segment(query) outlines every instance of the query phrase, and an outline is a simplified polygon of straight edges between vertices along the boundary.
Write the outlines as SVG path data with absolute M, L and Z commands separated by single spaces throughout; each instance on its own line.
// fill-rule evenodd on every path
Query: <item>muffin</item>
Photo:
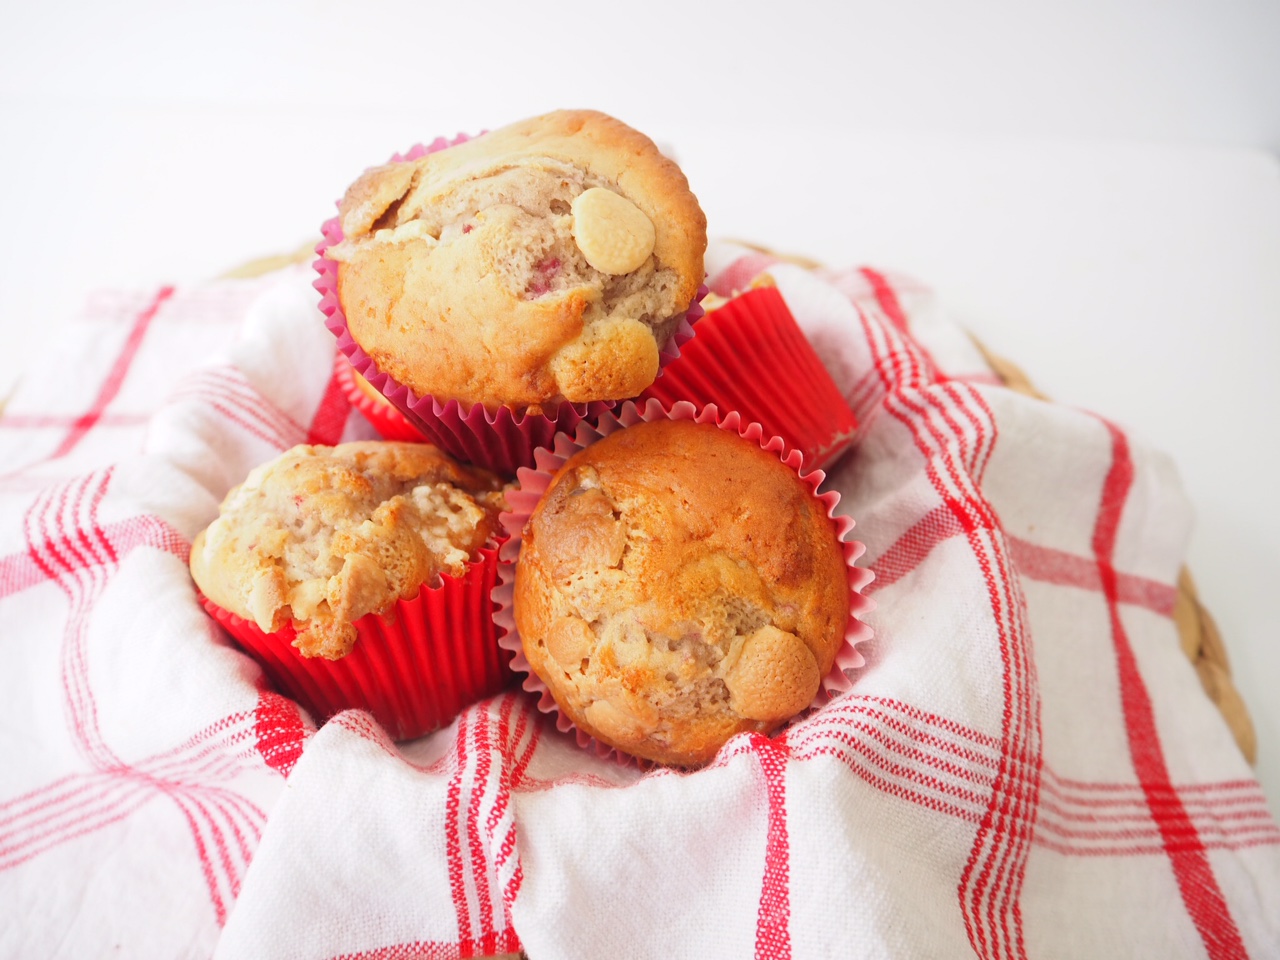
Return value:
M 330 447 L 298 446 L 256 469 L 224 499 L 219 516 L 193 543 L 189 565 L 206 607 L 264 667 L 272 680 L 322 718 L 349 707 L 368 708 L 398 738 L 412 737 L 441 724 L 469 702 L 501 688 L 509 678 L 508 659 L 495 646 L 488 591 L 496 579 L 498 516 L 504 505 L 502 481 L 490 472 L 458 464 L 429 444 L 360 442 Z
M 632 756 L 681 767 L 702 766 L 734 734 L 750 731 L 770 733 L 813 702 L 845 641 L 850 615 L 850 576 L 843 545 L 824 504 L 778 455 L 716 424 L 661 419 L 618 430 L 573 455 L 554 477 L 526 524 L 515 573 L 512 613 L 528 664 L 549 690 L 560 710 L 585 733 Z
M 704 275 L 705 218 L 682 172 L 646 137 L 611 117 L 591 111 L 562 111 L 530 119 L 441 150 L 368 170 L 349 188 L 338 207 L 342 240 L 326 248 L 323 256 L 337 262 L 337 297 L 352 338 L 381 371 L 422 398 L 540 413 L 566 402 L 610 401 L 636 396 L 656 378 L 660 353 L 693 302 Z

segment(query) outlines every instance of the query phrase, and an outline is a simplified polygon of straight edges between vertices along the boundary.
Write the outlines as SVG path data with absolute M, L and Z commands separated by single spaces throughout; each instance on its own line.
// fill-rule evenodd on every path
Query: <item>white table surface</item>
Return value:
M 911 67 L 894 87 L 894 60 L 878 47 L 849 43 L 849 64 L 833 66 L 830 36 L 806 26 L 819 47 L 772 47 L 765 88 L 743 67 L 742 22 L 731 20 L 734 56 L 711 44 L 675 78 L 664 68 L 623 83 L 599 64 L 635 65 L 656 33 L 618 34 L 591 57 L 517 58 L 551 36 L 547 29 L 530 40 L 503 19 L 497 58 L 484 44 L 410 43 L 370 78 L 364 59 L 389 37 L 358 23 L 344 41 L 345 6 L 319 2 L 239 11 L 241 30 L 175 10 L 122 27 L 96 7 L 64 22 L 37 10 L 0 44 L 0 204 L 7 226 L 0 234 L 0 389 L 13 381 L 93 289 L 200 280 L 256 257 L 291 250 L 312 238 L 338 194 L 363 166 L 436 134 L 496 126 L 542 109 L 585 104 L 614 112 L 674 149 L 708 215 L 712 235 L 750 239 L 837 265 L 866 263 L 913 274 L 933 286 L 986 345 L 1015 360 L 1053 398 L 1107 415 L 1172 454 L 1199 517 L 1188 559 L 1203 599 L 1218 620 L 1259 736 L 1258 772 L 1275 813 L 1280 811 L 1280 632 L 1276 627 L 1280 574 L 1280 377 L 1280 162 L 1260 147 L 1140 143 L 1128 135 L 1173 138 L 1168 115 L 1140 115 L 1146 103 L 1174 109 L 1138 75 L 1149 63 L 1118 55 L 1097 67 L 1120 91 L 1091 91 L 1098 123 L 1090 127 L 1077 103 L 1058 116 L 1065 135 L 1033 120 L 979 123 L 958 102 L 944 69 L 919 79 L 928 54 L 952 67 L 961 92 L 983 94 L 987 81 L 933 34 L 895 62 Z M 1241 137 L 1259 100 L 1238 93 L 1231 70 L 1259 66 L 1266 44 L 1233 3 L 1225 8 L 1240 48 L 1208 64 L 1169 48 L 1165 90 L 1199 121 L 1198 139 Z M 895 130 L 858 97 L 870 76 L 920 123 Z M 933 94 L 956 106 L 963 123 L 947 124 L 912 99 Z M 1017 100 L 1053 92 L 1033 70 L 1025 91 L 1013 80 L 992 85 Z M 554 37 L 572 49 L 591 31 L 569 22 Z M 1073 33 L 1044 55 L 1065 62 L 1075 55 Z M 1226 70 L 1226 90 L 1196 86 L 1217 65 Z M 949 21 L 944 26 L 980 44 L 982 26 Z M 845 112 L 836 87 L 847 82 L 852 108 Z M 410 37 L 412 23 L 393 22 L 392 35 Z M 372 5 L 389 16 L 405 5 Z M 1119 7 L 1130 18 L 1142 3 Z

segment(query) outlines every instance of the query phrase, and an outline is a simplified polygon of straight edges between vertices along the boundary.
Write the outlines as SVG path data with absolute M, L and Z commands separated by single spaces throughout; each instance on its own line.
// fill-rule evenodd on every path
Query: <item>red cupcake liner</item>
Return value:
M 444 726 L 469 705 L 499 692 L 512 681 L 511 656 L 497 645 L 490 596 L 498 578 L 500 543 L 479 551 L 480 557 L 459 578 L 443 574 L 440 587 L 422 588 L 414 598 L 397 602 L 386 615 L 366 615 L 355 622 L 358 638 L 352 652 L 338 660 L 305 657 L 292 645 L 296 633 L 291 623 L 275 633 L 265 633 L 252 620 L 246 620 L 199 595 L 200 603 L 263 668 L 274 688 L 299 703 L 320 723 L 344 709 L 368 710 L 395 740 L 410 740 Z
M 749 422 L 736 410 L 722 417 L 714 403 L 700 409 L 686 401 L 678 401 L 669 408 L 653 397 L 641 406 L 629 400 L 616 411 L 606 412 L 595 425 L 580 424 L 574 436 L 558 434 L 552 447 L 536 450 L 536 467 L 518 470 L 518 486 L 509 490 L 506 499 L 510 509 L 499 517 L 508 537 L 501 549 L 502 566 L 493 593 L 499 645 L 512 656 L 512 670 L 523 675 L 522 688 L 538 695 L 538 710 L 554 715 L 558 731 L 575 733 L 579 746 L 623 764 L 651 765 L 590 737 L 561 712 L 550 690 L 533 671 L 524 654 L 513 611 L 515 563 L 519 556 L 524 527 L 557 473 L 574 454 L 611 433 L 644 422 L 665 419 L 710 423 L 728 430 L 778 456 L 824 506 L 842 548 L 851 603 L 843 642 L 809 709 L 817 708 L 852 688 L 851 673 L 866 663 L 857 646 L 873 636 L 863 618 L 876 604 L 862 592 L 875 576 L 869 569 L 854 565 L 865 551 L 865 544 L 846 538 L 855 526 L 853 518 L 835 513 L 841 497 L 837 491 L 817 492 L 826 475 L 822 470 L 802 471 L 803 457 L 799 450 L 788 450 L 782 437 L 767 434 L 758 422 Z
M 384 439 L 395 441 L 422 442 L 427 439 L 398 409 L 370 387 L 366 388 L 367 381 L 363 381 L 345 357 L 339 351 L 335 356 L 335 376 L 340 388 L 355 409 L 367 419 Z
M 737 410 L 746 422 L 760 422 L 766 436 L 781 436 L 787 448 L 802 452 L 807 469 L 820 469 L 837 460 L 851 444 L 857 425 L 856 417 L 775 287 L 753 289 L 706 314 L 699 324 L 697 337 L 667 369 L 665 376 L 642 394 L 640 400 L 657 399 L 667 408 L 682 400 L 700 407 L 715 403 L 721 410 Z
M 338 263 L 326 257 L 327 250 L 344 239 L 339 219 L 335 217 L 322 224 L 322 241 L 316 246 L 317 260 L 312 264 L 319 277 L 312 284 L 321 295 L 320 308 L 328 328 L 337 338 L 339 349 L 357 371 L 416 427 L 426 440 L 459 459 L 511 476 L 519 468 L 533 465 L 535 448 L 550 445 L 557 432 L 572 432 L 580 422 L 595 420 L 600 414 L 616 406 L 616 401 L 595 401 L 584 404 L 559 403 L 554 416 L 503 407 L 491 412 L 481 404 L 466 406 L 455 400 L 442 401 L 429 395 L 420 395 L 381 370 L 352 337 L 337 294 Z M 703 284 L 660 353 L 659 374 L 680 355 L 681 346 L 694 337 L 692 324 L 703 316 L 701 301 L 708 291 Z M 390 162 L 408 161 L 472 139 L 463 133 L 452 140 L 438 138 L 429 145 L 416 145 L 403 155 L 395 154 Z

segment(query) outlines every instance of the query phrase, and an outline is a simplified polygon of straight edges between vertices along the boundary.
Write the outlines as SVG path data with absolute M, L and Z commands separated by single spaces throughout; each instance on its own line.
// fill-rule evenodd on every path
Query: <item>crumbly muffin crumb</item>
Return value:
M 292 621 L 298 634 L 294 644 L 304 655 L 338 659 L 350 652 L 356 640 L 355 621 L 369 613 L 384 613 L 398 600 L 412 598 L 422 586 L 437 586 L 442 575 L 460 576 L 475 553 L 495 535 L 504 501 L 501 480 L 486 471 L 460 465 L 430 445 L 406 443 L 361 442 L 329 447 L 300 445 L 256 469 L 224 499 L 219 518 L 192 544 L 191 569 L 198 586 L 215 603 L 273 633 Z

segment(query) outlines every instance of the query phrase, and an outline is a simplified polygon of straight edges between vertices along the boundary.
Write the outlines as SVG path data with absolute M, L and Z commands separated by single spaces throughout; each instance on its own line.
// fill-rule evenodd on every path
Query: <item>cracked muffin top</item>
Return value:
M 849 609 L 847 570 L 835 529 L 824 508 L 791 469 L 760 447 L 716 426 L 658 420 L 617 431 L 572 457 L 557 475 L 526 524 L 515 580 L 514 614 L 527 660 L 569 718 L 588 734 L 629 754 L 667 764 L 692 768 L 710 760 L 729 737 L 743 731 L 770 732 L 811 704 L 843 641 Z
M 352 336 L 380 369 L 423 397 L 548 413 L 557 403 L 623 399 L 636 396 L 656 378 L 660 352 L 690 305 L 704 276 L 706 220 L 680 169 L 645 136 L 607 115 L 589 111 L 562 111 L 523 121 L 414 160 L 369 169 L 348 189 L 338 208 L 344 240 L 325 252 L 338 266 L 338 294 Z
M 413 598 L 422 586 L 436 586 L 442 574 L 461 576 L 474 554 L 498 532 L 498 514 L 504 506 L 502 481 L 488 471 L 459 464 L 429 444 L 368 441 L 328 447 L 299 445 L 256 469 L 222 501 L 219 517 L 192 543 L 190 568 L 197 586 L 212 602 L 272 633 L 292 622 L 298 634 L 294 644 L 304 655 L 338 659 L 350 652 L 357 638 L 353 622 L 370 613 L 385 613 L 397 600 Z

